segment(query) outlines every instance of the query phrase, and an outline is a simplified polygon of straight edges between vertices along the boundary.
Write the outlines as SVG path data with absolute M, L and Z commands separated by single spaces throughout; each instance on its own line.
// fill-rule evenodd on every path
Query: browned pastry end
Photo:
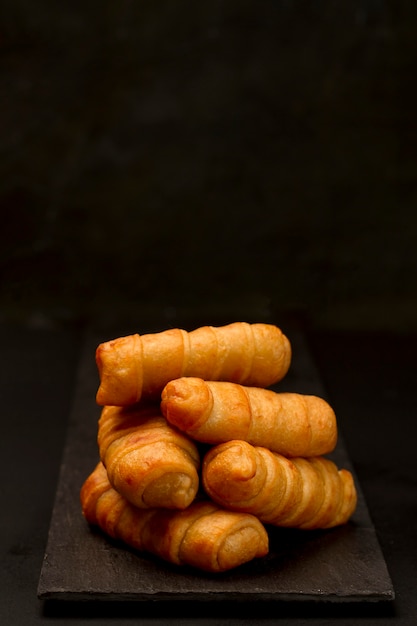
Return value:
M 80 495 L 83 513 L 88 523 L 99 526 L 108 536 L 121 541 L 139 551 L 153 554 L 169 562 L 180 566 L 189 565 L 204 571 L 215 573 L 227 571 L 268 553 L 268 535 L 262 523 L 252 515 L 223 510 L 211 501 L 196 501 L 183 511 L 176 511 L 165 509 L 139 509 L 128 502 L 116 491 L 110 485 L 104 466 L 100 463 L 83 484 Z

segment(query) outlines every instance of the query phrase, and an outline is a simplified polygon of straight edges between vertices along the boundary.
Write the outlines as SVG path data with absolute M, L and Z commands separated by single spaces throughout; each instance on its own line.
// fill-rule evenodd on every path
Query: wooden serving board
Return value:
M 389 601 L 394 599 L 394 591 L 364 498 L 341 437 L 332 458 L 340 466 L 352 470 L 359 492 L 358 507 L 350 523 L 342 527 L 326 531 L 303 532 L 289 529 L 270 529 L 270 554 L 222 575 L 212 575 L 172 566 L 151 556 L 140 554 L 110 540 L 99 531 L 89 527 L 82 516 L 79 498 L 81 485 L 97 463 L 97 422 L 100 412 L 94 401 L 99 381 L 94 359 L 95 347 L 105 338 L 89 334 L 86 339 L 80 363 L 73 405 L 44 559 L 38 587 L 38 596 L 42 599 L 68 600 L 159 601 L 175 600 L 214 601 L 226 600 L 239 601 L 259 600 L 348 602 Z M 296 330 L 289 336 L 293 349 L 293 360 L 288 376 L 274 389 L 326 396 L 325 391 L 302 334 Z

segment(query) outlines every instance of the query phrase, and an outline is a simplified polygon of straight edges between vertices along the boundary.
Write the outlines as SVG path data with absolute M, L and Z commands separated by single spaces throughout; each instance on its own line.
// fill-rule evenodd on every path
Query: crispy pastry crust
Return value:
M 143 508 L 162 506 L 166 508 L 184 509 L 193 501 L 198 491 L 200 459 L 196 445 L 185 435 L 169 425 L 161 414 L 158 405 L 142 405 L 127 408 L 115 407 L 104 407 L 99 420 L 97 440 L 101 459 L 107 470 L 111 485 L 134 505 Z
M 291 358 L 291 343 L 277 326 L 266 324 L 249 324 L 245 322 L 236 322 L 222 327 L 205 326 L 189 332 L 181 329 L 171 329 L 159 333 L 121 337 L 101 344 L 96 349 L 96 360 L 100 381 L 96 397 L 98 405 L 112 405 L 125 406 L 136 403 L 143 398 L 158 398 L 167 381 L 184 376 L 195 376 L 212 380 L 228 380 L 243 384 L 266 387 L 282 379 L 288 371 Z
M 356 509 L 357 495 L 352 474 L 344 469 L 339 470 L 333 462 L 323 457 L 288 459 L 263 447 L 255 447 L 243 441 L 231 441 L 211 448 L 206 454 L 203 461 L 202 476 L 203 485 L 209 497 L 220 505 L 233 510 L 255 514 L 262 522 L 274 525 L 306 529 L 330 528 L 346 523 Z
M 230 382 L 207 381 L 193 377 L 184 377 L 169 382 L 162 391 L 161 409 L 169 423 L 182 430 L 194 439 L 207 443 L 216 444 L 235 439 L 245 440 L 254 445 L 263 446 L 286 456 L 314 456 L 326 454 L 334 449 L 337 441 L 337 424 L 334 411 L 326 401 L 315 396 L 292 393 L 277 393 L 271 390 L 255 387 L 247 387 Z
M 139 509 L 129 503 L 111 487 L 104 466 L 100 463 L 83 484 L 80 495 L 83 513 L 88 523 L 99 526 L 104 532 L 113 538 L 121 541 L 139 551 L 151 553 L 169 562 L 179 565 L 189 565 L 202 570 L 215 573 L 229 570 L 268 553 L 268 535 L 262 523 L 252 515 L 228 511 L 209 501 L 196 501 L 183 511 L 175 511 L 164 509 Z

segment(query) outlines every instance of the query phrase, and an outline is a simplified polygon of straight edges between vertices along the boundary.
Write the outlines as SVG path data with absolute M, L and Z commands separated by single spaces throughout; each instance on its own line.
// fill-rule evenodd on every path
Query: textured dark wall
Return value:
M 198 313 L 208 318 L 264 319 L 283 311 L 299 311 L 315 325 L 364 328 L 417 329 L 417 234 L 416 3 L 411 0 L 315 0 L 147 1 L 51 1 L 3 0 L 0 38 L 2 95 L 0 276 L 2 316 L 42 323 L 161 315 L 169 322 Z

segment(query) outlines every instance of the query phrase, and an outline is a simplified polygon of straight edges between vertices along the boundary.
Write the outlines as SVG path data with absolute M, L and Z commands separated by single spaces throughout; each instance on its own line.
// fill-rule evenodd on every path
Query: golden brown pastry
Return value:
M 151 553 L 169 562 L 179 565 L 188 565 L 213 573 L 221 572 L 234 568 L 255 558 L 265 556 L 268 551 L 268 536 L 261 522 L 255 516 L 222 510 L 214 503 L 207 501 L 194 501 L 185 511 L 175 511 L 164 509 L 139 509 L 130 504 L 116 491 L 110 485 L 104 465 L 99 464 L 83 484 L 80 495 L 83 513 L 88 523 L 99 526 L 106 534 L 115 539 L 120 540 L 137 550 Z
M 265 387 L 271 385 L 284 377 L 290 365 L 291 349 L 289 341 L 279 328 L 273 325 L 237 322 L 221 327 L 204 326 L 190 332 L 180 329 L 171 329 L 159 333 L 140 335 L 136 334 L 103 343 L 96 348 L 96 359 L 100 380 L 96 398 L 98 404 L 125 406 L 136 403 L 143 398 L 158 398 L 164 386 L 169 380 L 183 376 L 196 376 L 212 380 L 228 380 L 244 384 Z
M 333 410 L 326 401 L 318 397 L 293 393 L 277 393 L 271 390 L 255 387 L 247 387 L 230 382 L 207 381 L 193 377 L 185 377 L 169 382 L 162 391 L 161 410 L 168 421 L 198 441 L 215 444 L 234 439 L 240 439 L 259 446 L 264 446 L 285 456 L 316 456 L 328 453 L 334 449 L 337 439 L 337 427 L 336 418 Z
M 200 459 L 196 445 L 187 436 L 170 426 L 160 412 L 158 405 L 150 406 L 141 405 L 127 408 L 115 407 L 103 407 L 99 421 L 97 439 L 101 459 L 106 468 L 112 486 L 137 507 L 159 507 L 183 509 L 192 502 L 198 491 Z
M 231 441 L 212 448 L 206 453 L 203 463 L 202 474 L 203 486 L 210 498 L 221 506 L 234 510 L 254 514 L 264 523 L 273 525 L 306 529 L 329 528 L 346 523 L 355 510 L 357 498 L 353 477 L 349 471 L 344 469 L 339 470 L 333 462 L 323 457 L 288 459 L 263 447 L 255 447 L 243 441 Z

